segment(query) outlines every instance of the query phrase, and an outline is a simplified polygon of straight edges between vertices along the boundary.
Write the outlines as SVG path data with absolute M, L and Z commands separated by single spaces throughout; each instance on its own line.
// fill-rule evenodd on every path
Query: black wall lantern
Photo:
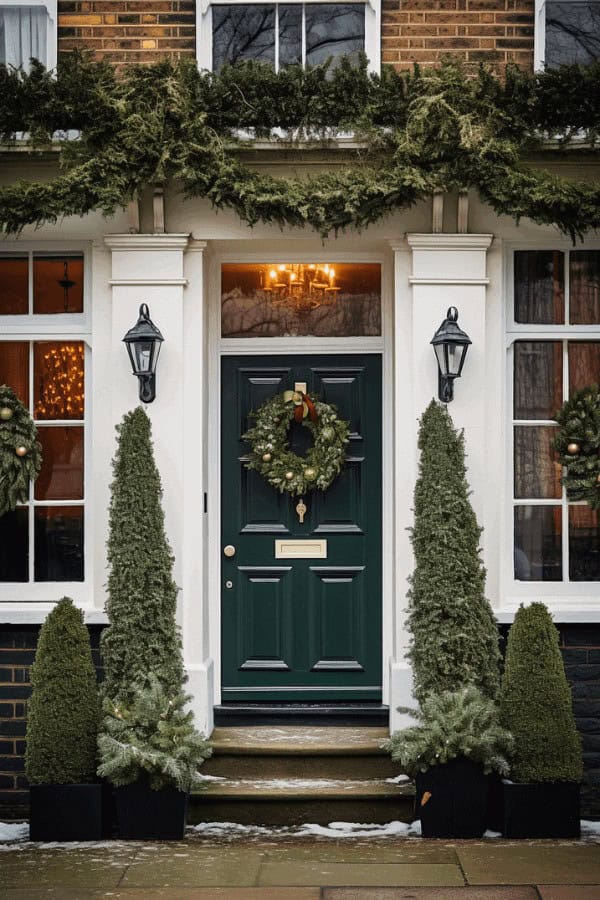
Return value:
M 438 364 L 438 396 L 441 402 L 448 403 L 453 399 L 453 389 L 454 379 L 460 377 L 466 356 L 468 346 L 472 343 L 468 335 L 457 325 L 458 313 L 456 307 L 449 307 L 446 318 L 435 333 L 431 341 L 435 352 Z
M 143 303 L 140 307 L 138 321 L 126 334 L 123 339 L 126 344 L 132 367 L 133 373 L 139 380 L 139 397 L 142 402 L 149 403 L 155 399 L 155 379 L 156 367 L 162 343 L 164 339 L 161 333 L 151 320 L 147 304 Z

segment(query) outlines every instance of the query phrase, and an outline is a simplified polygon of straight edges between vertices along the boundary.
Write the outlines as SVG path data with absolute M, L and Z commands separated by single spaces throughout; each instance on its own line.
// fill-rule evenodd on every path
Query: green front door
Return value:
M 236 549 L 233 556 L 222 555 L 222 702 L 277 701 L 381 700 L 382 659 L 381 492 L 381 356 L 374 355 L 229 357 L 222 360 L 222 551 L 227 545 Z M 296 382 L 303 382 L 324 401 L 336 405 L 342 418 L 349 420 L 351 433 L 345 468 L 327 492 L 311 491 L 304 499 L 307 509 L 302 525 L 295 509 L 298 499 L 279 494 L 257 472 L 247 470 L 243 461 L 249 447 L 240 438 L 249 426 L 248 413 L 274 394 L 293 388 Z M 321 558 L 276 558 L 276 540 L 312 539 L 323 542 Z M 305 449 L 308 430 L 294 424 L 290 431 L 291 447 L 300 453 Z

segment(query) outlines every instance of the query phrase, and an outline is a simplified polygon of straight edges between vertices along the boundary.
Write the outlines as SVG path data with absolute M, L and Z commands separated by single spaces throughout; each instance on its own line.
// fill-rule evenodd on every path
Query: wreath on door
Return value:
M 16 504 L 28 502 L 30 482 L 36 481 L 42 463 L 42 449 L 37 437 L 37 430 L 27 409 L 8 385 L 0 385 L 0 516 L 15 509 Z
M 600 393 L 598 385 L 591 385 L 573 393 L 569 400 L 565 402 L 556 415 L 559 428 L 554 444 L 565 472 L 561 482 L 566 488 L 568 499 L 572 501 L 584 500 L 592 509 L 600 509 Z
M 250 446 L 250 455 L 245 467 L 258 471 L 268 483 L 281 492 L 300 497 L 310 491 L 316 489 L 324 491 L 328 489 L 344 467 L 349 436 L 349 423 L 339 418 L 336 407 L 320 400 L 313 394 L 287 390 L 268 399 L 248 416 L 256 423 L 242 437 Z M 294 420 L 311 431 L 314 443 L 303 458 L 289 449 L 289 429 Z

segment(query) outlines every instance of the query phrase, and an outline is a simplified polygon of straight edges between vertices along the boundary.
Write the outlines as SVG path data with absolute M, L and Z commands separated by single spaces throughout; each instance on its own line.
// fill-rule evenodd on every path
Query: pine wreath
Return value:
M 18 503 L 25 503 L 29 498 L 29 483 L 37 478 L 42 464 L 42 446 L 37 440 L 37 430 L 27 409 L 21 402 L 11 388 L 6 385 L 0 385 L 0 516 L 14 509 Z
M 313 395 L 288 390 L 270 398 L 248 415 L 256 422 L 242 437 L 251 447 L 250 457 L 246 464 L 247 468 L 256 470 L 277 490 L 299 497 L 314 489 L 327 490 L 344 467 L 346 453 L 345 448 L 349 438 L 349 424 L 338 416 L 336 407 L 319 400 Z M 289 449 L 288 432 L 293 419 L 313 432 L 313 444 L 304 458 Z
M 558 451 L 561 464 L 567 469 L 561 483 L 566 487 L 568 499 L 572 501 L 584 500 L 594 509 L 600 509 L 600 394 L 598 386 L 594 384 L 573 393 L 571 397 L 555 415 L 560 428 L 554 442 L 554 448 Z

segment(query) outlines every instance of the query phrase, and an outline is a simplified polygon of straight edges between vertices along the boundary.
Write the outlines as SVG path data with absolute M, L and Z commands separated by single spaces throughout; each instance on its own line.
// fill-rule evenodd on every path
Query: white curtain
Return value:
M 29 69 L 31 56 L 46 64 L 47 48 L 47 26 L 48 16 L 45 7 L 41 6 L 30 7 L 23 6 L 0 8 L 0 63 L 18 67 L 22 65 L 25 70 Z

